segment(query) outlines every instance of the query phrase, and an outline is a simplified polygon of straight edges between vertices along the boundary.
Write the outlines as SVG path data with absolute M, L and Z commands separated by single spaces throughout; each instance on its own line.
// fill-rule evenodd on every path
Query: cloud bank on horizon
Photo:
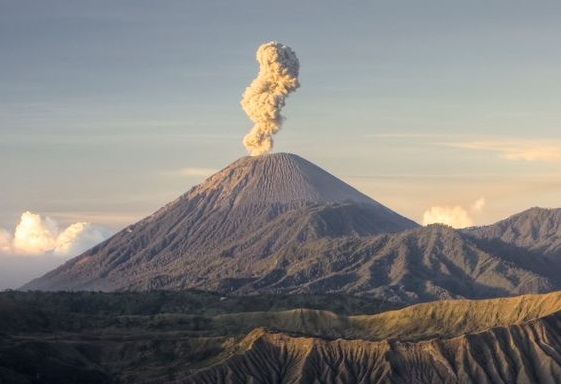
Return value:
M 425 211 L 423 217 L 423 225 L 428 225 L 438 223 L 448 225 L 454 228 L 463 228 L 473 226 L 473 222 L 472 215 L 481 212 L 485 205 L 485 200 L 482 196 L 472 204 L 469 209 L 459 206 L 434 206 Z
M 87 222 L 80 222 L 74 223 L 65 228 L 61 229 L 56 221 L 48 217 L 43 217 L 39 214 L 28 211 L 22 214 L 19 222 L 15 228 L 13 235 L 5 229 L 0 228 L 0 256 L 19 256 L 36 257 L 52 255 L 63 257 L 76 256 L 107 238 L 109 234 L 106 230 Z
M 241 106 L 248 116 L 254 123 L 252 130 L 244 137 L 243 143 L 251 156 L 257 156 L 269 152 L 273 146 L 272 136 L 280 130 L 284 119 L 280 112 L 285 105 L 285 98 L 300 86 L 298 78 L 300 65 L 297 57 L 292 49 L 278 42 L 270 42 L 261 45 L 257 51 L 256 58 L 260 65 L 258 76 L 246 89 L 241 100 Z

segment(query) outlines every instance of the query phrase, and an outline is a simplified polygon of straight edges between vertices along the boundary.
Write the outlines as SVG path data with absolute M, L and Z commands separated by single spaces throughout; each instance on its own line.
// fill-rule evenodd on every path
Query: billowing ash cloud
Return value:
M 12 237 L 8 231 L 0 228 L 0 253 L 7 255 L 40 256 L 47 254 L 53 254 L 61 256 L 75 256 L 104 240 L 108 237 L 108 233 L 102 229 L 89 223 L 83 222 L 75 223 L 61 230 L 56 222 L 48 217 L 43 218 L 38 214 L 27 211 L 23 213 Z
M 256 58 L 260 65 L 260 69 L 257 77 L 245 91 L 242 98 L 241 103 L 243 109 L 255 124 L 251 131 L 244 137 L 243 143 L 251 156 L 257 156 L 268 152 L 272 149 L 273 143 L 272 135 L 279 131 L 284 118 L 280 113 L 285 104 L 286 97 L 300 86 L 298 79 L 299 71 L 299 61 L 292 49 L 280 43 L 270 42 L 260 46 L 257 51 Z

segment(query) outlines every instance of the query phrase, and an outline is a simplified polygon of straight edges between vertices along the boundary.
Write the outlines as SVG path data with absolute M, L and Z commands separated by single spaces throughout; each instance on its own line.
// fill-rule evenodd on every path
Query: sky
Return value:
M 264 42 L 279 41 L 292 48 L 300 60 L 300 88 L 286 99 L 284 128 L 274 137 L 274 152 L 293 152 L 311 161 L 390 208 L 422 224 L 438 221 L 457 227 L 489 224 L 534 206 L 561 208 L 561 2 L 555 1 L 482 0 L 368 1 L 241 1 L 3 0 L 0 4 L 0 289 L 15 288 L 60 264 L 122 228 L 145 217 L 246 153 L 241 141 L 253 125 L 240 107 L 241 95 L 258 73 L 255 51 Z

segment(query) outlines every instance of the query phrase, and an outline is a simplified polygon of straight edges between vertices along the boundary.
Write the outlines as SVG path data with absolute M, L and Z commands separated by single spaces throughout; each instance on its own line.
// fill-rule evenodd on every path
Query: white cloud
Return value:
M 95 245 L 108 237 L 108 232 L 101 228 L 85 222 L 81 222 L 75 223 L 61 230 L 56 222 L 48 217 L 43 217 L 38 214 L 27 211 L 22 214 L 20 220 L 15 229 L 13 237 L 5 230 L 0 228 L 0 252 L 5 255 L 32 256 L 41 256 L 49 254 L 53 254 L 59 256 L 75 256 Z
M 462 228 L 471 226 L 473 222 L 469 216 L 468 212 L 463 208 L 459 206 L 450 207 L 444 206 L 434 206 L 425 211 L 423 218 L 423 225 L 427 225 L 437 223 L 445 224 L 457 228 Z
M 468 210 L 460 206 L 434 206 L 425 211 L 423 215 L 423 225 L 427 225 L 437 223 L 445 224 L 455 228 L 465 228 L 473 225 L 472 214 L 481 212 L 485 204 L 485 200 L 482 196 L 472 204 Z
M 57 236 L 56 245 L 54 252 L 56 255 L 67 256 L 73 256 L 78 255 L 95 245 L 106 239 L 106 235 L 102 230 L 89 223 L 82 222 L 72 224 L 68 227 Z
M 52 250 L 56 247 L 56 237 L 59 231 L 56 223 L 48 217 L 44 219 L 37 214 L 27 211 L 21 215 L 20 221 L 15 230 L 13 241 L 12 240 L 13 251 L 18 254 L 29 255 L 40 255 Z
M 456 143 L 444 143 L 443 145 L 459 148 L 497 152 L 501 158 L 516 161 L 556 161 L 561 160 L 561 143 L 557 142 L 534 140 L 528 140 L 519 139 L 515 140 L 495 140 L 479 141 Z

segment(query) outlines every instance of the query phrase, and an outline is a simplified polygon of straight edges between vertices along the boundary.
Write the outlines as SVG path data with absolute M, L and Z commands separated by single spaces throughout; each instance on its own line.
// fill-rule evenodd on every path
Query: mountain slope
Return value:
M 281 154 L 241 158 L 149 217 L 125 229 L 110 239 L 44 276 L 25 285 L 22 289 L 57 290 L 139 290 L 192 288 L 245 295 L 259 293 L 279 294 L 340 293 L 371 296 L 405 304 L 449 298 L 481 298 L 547 292 L 561 288 L 561 257 L 557 257 L 561 240 L 561 210 L 532 209 L 493 225 L 459 231 L 440 225 L 421 227 L 376 202 L 309 162 L 295 155 Z
M 376 342 L 340 339 L 334 340 L 316 339 L 308 337 L 295 337 L 280 333 L 256 332 L 248 336 L 244 343 L 249 345 L 247 350 L 218 365 L 178 382 L 197 384 L 251 382 L 314 383 L 376 383 L 380 384 L 439 383 L 472 383 L 476 384 L 495 383 L 556 383 L 561 381 L 561 340 L 559 336 L 561 329 L 561 315 L 557 313 L 533 322 L 505 327 L 493 328 L 477 334 L 469 334 L 446 340 L 438 339 L 413 343 L 393 340 Z
M 470 234 L 477 238 L 487 240 L 499 240 L 504 243 L 547 256 L 556 257 L 561 259 L 561 209 L 547 209 L 535 207 L 515 215 L 491 225 L 466 229 L 465 232 Z
M 278 382 L 291 383 L 328 382 L 378 383 L 469 383 L 558 382 L 561 378 L 561 312 L 559 293 L 548 295 L 477 301 L 446 301 L 424 304 L 371 316 L 360 316 L 364 323 L 346 323 L 347 334 L 343 339 L 312 337 L 306 332 L 298 334 L 280 329 L 274 332 L 259 327 L 249 334 L 238 345 L 237 353 L 220 363 L 179 382 L 190 383 Z M 367 323 L 376 336 L 363 338 L 364 333 L 355 331 Z
M 234 292 L 243 293 L 261 292 L 280 293 L 332 293 L 341 292 L 357 295 L 368 295 L 397 302 L 408 303 L 453 298 L 484 298 L 531 293 L 547 292 L 561 287 L 561 280 L 538 263 L 514 263 L 509 259 L 510 255 L 483 250 L 467 236 L 449 227 L 439 224 L 397 233 L 358 238 L 350 237 L 310 241 L 297 247 L 287 249 L 270 257 L 275 263 L 275 268 L 270 273 L 263 273 L 259 279 L 238 281 L 240 287 Z M 258 269 L 262 264 L 271 263 L 270 259 L 254 262 L 253 268 Z M 210 267 L 207 274 L 213 277 L 214 271 Z
M 315 239 L 348 236 L 360 236 L 400 231 L 417 227 L 415 223 L 390 210 L 311 163 L 295 155 L 281 153 L 255 157 L 241 158 L 149 217 L 127 228 L 106 241 L 44 276 L 25 285 L 22 289 L 57 290 L 129 290 L 193 288 L 216 289 L 222 291 L 235 291 L 246 281 L 251 281 L 275 269 L 275 262 L 271 255 Z

